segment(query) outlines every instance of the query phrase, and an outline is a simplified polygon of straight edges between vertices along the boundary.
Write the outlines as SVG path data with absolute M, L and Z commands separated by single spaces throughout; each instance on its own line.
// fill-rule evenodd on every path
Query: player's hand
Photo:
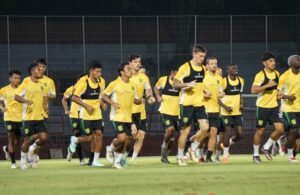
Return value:
M 94 108 L 92 106 L 88 105 L 87 104 L 86 109 L 89 114 L 92 114 L 94 110 Z
M 118 110 L 119 109 L 119 105 L 116 103 L 114 103 L 111 105 L 114 110 Z
M 225 106 L 224 108 L 228 113 L 229 111 L 229 113 L 233 111 L 233 108 L 228 106 Z
M 102 101 L 101 106 L 102 110 L 106 111 L 107 109 L 107 104 L 103 102 Z
M 156 101 L 155 98 L 153 96 L 151 96 L 147 98 L 147 102 L 150 104 L 156 103 L 154 102 Z
M 226 94 L 222 91 L 220 91 L 219 94 L 219 98 L 223 98 L 225 95 Z
M 289 96 L 288 100 L 292 102 L 296 100 L 296 98 L 295 94 L 293 94 Z
M 273 80 L 268 80 L 270 81 L 266 84 L 267 88 L 275 86 L 277 83 Z
M 25 100 L 27 101 L 25 103 L 30 106 L 31 105 L 33 104 L 33 101 L 29 100 Z
M 68 111 L 67 109 L 65 112 L 65 115 L 69 115 L 70 113 L 69 109 Z
M 196 80 L 194 80 L 192 81 L 188 83 L 187 82 L 187 87 L 191 87 L 192 88 L 196 86 Z
M 212 94 L 207 90 L 205 89 L 204 88 L 203 93 L 205 98 L 210 98 Z
M 3 112 L 3 113 L 7 111 L 6 107 L 2 107 L 1 105 L 0 110 L 1 108 L 1 112 Z
M 157 97 L 157 102 L 160 103 L 164 100 L 162 98 L 159 94 Z
M 280 93 L 278 93 L 277 98 L 279 100 L 283 98 L 284 94 Z
M 244 110 L 243 109 L 243 104 L 240 104 L 240 111 Z

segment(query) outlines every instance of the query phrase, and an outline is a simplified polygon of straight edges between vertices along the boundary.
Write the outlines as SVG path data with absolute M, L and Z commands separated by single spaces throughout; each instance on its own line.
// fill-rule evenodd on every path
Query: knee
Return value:
M 256 135 L 261 136 L 263 135 L 264 131 L 264 129 L 257 129 L 256 131 Z
M 174 127 L 170 127 L 166 129 L 166 133 L 171 136 L 173 136 L 175 132 L 175 131 Z
M 97 130 L 97 131 L 94 132 L 94 135 L 97 137 L 102 137 L 103 135 L 102 131 Z
M 138 136 L 139 139 L 142 140 L 145 138 L 145 132 L 143 131 L 139 131 Z

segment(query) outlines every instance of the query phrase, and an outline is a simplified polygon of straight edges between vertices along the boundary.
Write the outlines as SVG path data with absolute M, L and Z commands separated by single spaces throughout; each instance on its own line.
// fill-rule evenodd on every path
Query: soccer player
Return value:
M 20 138 L 22 134 L 22 111 L 23 105 L 15 100 L 14 97 L 17 91 L 21 81 L 21 73 L 17 70 L 11 70 L 9 73 L 9 78 L 10 84 L 0 89 L 0 97 L 1 103 L 0 108 L 4 115 L 4 124 L 8 137 L 8 146 L 3 146 L 3 150 L 5 153 L 7 160 L 11 160 L 11 168 L 13 169 L 17 168 L 15 157 L 16 147 L 18 146 Z
M 112 163 L 114 168 L 120 169 L 123 168 L 121 161 L 124 155 L 128 155 L 128 153 L 132 147 L 133 143 L 132 134 L 132 110 L 133 104 L 142 104 L 141 98 L 138 97 L 136 84 L 130 80 L 132 75 L 131 66 L 127 63 L 123 63 L 119 65 L 118 71 L 119 77 L 115 80 L 111 82 L 105 90 L 102 97 L 103 101 L 104 101 L 111 105 L 110 118 L 112 125 L 116 135 L 116 138 L 114 139 L 109 147 L 107 147 L 108 153 L 113 152 L 114 156 L 114 159 L 109 159 L 111 157 L 107 156 L 108 160 Z
M 206 60 L 206 65 L 208 70 L 203 81 L 204 89 L 204 97 L 205 109 L 208 115 L 209 124 L 210 132 L 210 136 L 208 144 L 208 149 L 206 158 L 206 162 L 213 162 L 211 158 L 217 142 L 217 137 L 218 129 L 220 126 L 220 111 L 219 98 L 222 98 L 224 95 L 222 87 L 222 77 L 216 74 L 217 66 L 217 59 L 214 57 L 208 57 Z
M 94 156 L 92 164 L 93 167 L 100 167 L 104 166 L 99 160 L 100 153 L 102 148 L 103 134 L 103 130 L 102 115 L 100 107 L 101 103 L 100 96 L 103 89 L 101 87 L 99 83 L 99 79 L 101 74 L 102 65 L 97 61 L 93 61 L 89 63 L 89 75 L 88 79 L 84 80 L 79 80 L 75 87 L 74 93 L 71 100 L 80 105 L 80 112 L 79 116 L 81 120 L 81 127 L 84 132 L 84 135 L 79 137 L 73 136 L 71 137 L 71 141 L 69 147 L 70 152 L 75 153 L 77 144 L 88 142 L 92 142 L 91 151 L 94 152 Z
M 300 138 L 300 71 L 299 73 L 300 67 L 300 55 L 293 55 L 288 58 L 288 65 L 291 67 L 281 75 L 279 79 L 279 83 L 277 87 L 280 92 L 279 94 L 279 98 L 284 99 L 283 103 L 282 107 L 283 107 L 284 116 L 289 123 L 290 129 L 289 133 L 287 137 L 287 142 L 286 146 L 288 151 L 288 162 L 298 162 L 293 154 L 293 150 L 296 143 L 296 139 Z
M 228 164 L 229 160 L 229 146 L 232 145 L 238 141 L 243 138 L 243 125 L 242 120 L 241 111 L 243 107 L 243 103 L 242 94 L 244 86 L 244 79 L 238 75 L 238 68 L 236 64 L 232 64 L 227 66 L 227 70 L 228 74 L 222 81 L 222 85 L 225 95 L 220 101 L 222 121 L 225 129 L 225 136 L 223 146 L 224 146 L 223 151 L 223 162 Z M 235 135 L 232 137 L 230 137 L 232 128 L 233 127 L 235 131 Z
M 259 148 L 261 143 L 262 137 L 264 133 L 267 122 L 273 125 L 275 130 L 272 133 L 270 137 L 261 149 L 261 150 L 265 155 L 268 160 L 272 160 L 272 156 L 269 150 L 275 141 L 283 134 L 284 130 L 282 120 L 279 115 L 279 111 L 277 99 L 277 87 L 279 80 L 279 72 L 275 69 L 276 59 L 275 55 L 271 53 L 265 53 L 262 59 L 262 62 L 264 66 L 264 69 L 257 73 L 254 80 L 252 87 L 251 92 L 258 95 L 256 103 L 257 108 L 256 115 L 256 131 L 254 136 L 253 145 L 254 149 L 253 160 L 256 163 L 260 163 L 261 161 L 259 154 Z
M 141 68 L 141 55 L 137 54 L 131 54 L 128 59 L 131 68 L 132 74 L 132 78 L 131 76 L 130 81 L 136 85 L 137 89 L 138 97 L 139 99 L 143 98 L 144 92 L 145 90 L 146 98 L 146 99 L 149 104 L 153 104 L 155 102 L 155 98 L 153 96 L 151 87 L 149 79 L 147 75 L 143 73 L 139 72 Z M 138 134 L 134 133 L 133 137 L 136 137 L 136 141 L 134 146 L 134 150 L 132 156 L 132 163 L 136 163 L 136 159 L 140 152 L 142 147 L 147 127 L 146 110 L 144 101 L 143 103 L 139 105 L 133 104 L 133 111 L 132 118 L 133 116 L 133 121 L 137 129 L 137 133 Z
M 65 91 L 62 99 L 62 103 L 65 113 L 65 114 L 69 116 L 71 127 L 72 125 L 73 132 L 76 137 L 80 137 L 82 134 L 80 126 L 79 109 L 80 106 L 76 103 L 72 101 L 71 100 L 72 97 L 75 90 L 74 85 L 72 85 Z M 84 165 L 84 160 L 82 152 L 82 148 L 81 144 L 78 144 L 76 148 L 77 153 L 79 158 L 80 164 L 81 166 Z M 72 153 L 68 150 L 67 160 L 70 161 L 71 161 L 72 157 Z M 84 74 L 82 73 L 78 75 L 77 82 Z M 68 102 L 69 100 L 70 102 L 70 107 L 69 109 Z
M 177 71 L 174 67 L 171 71 L 169 76 L 160 77 L 155 86 L 154 90 L 157 100 L 160 104 L 159 110 L 163 124 L 164 129 L 166 130 L 163 142 L 161 148 L 161 161 L 165 164 L 169 164 L 168 155 L 170 153 L 172 145 L 175 139 L 175 133 L 178 129 L 179 111 L 179 96 L 180 90 L 172 87 L 175 74 L 176 76 Z
M 35 148 L 38 149 L 48 140 L 48 134 L 43 115 L 42 114 L 44 111 L 44 92 L 43 83 L 38 80 L 42 77 L 42 73 L 38 64 L 34 63 L 29 66 L 28 71 L 31 76 L 27 81 L 23 81 L 21 85 L 19 86 L 16 94 L 15 95 L 15 100 L 23 104 L 23 126 L 24 138 L 23 143 L 21 149 L 21 169 L 28 169 L 27 163 L 28 153 L 31 137 L 34 135 L 36 138 L 35 144 Z M 34 169 L 37 165 L 37 161 L 35 161 L 30 163 Z
M 200 143 L 205 137 L 208 129 L 208 122 L 203 100 L 203 81 L 205 74 L 205 67 L 203 63 L 207 50 L 203 47 L 199 45 L 195 45 L 193 49 L 192 56 L 193 54 L 193 59 L 187 62 L 180 67 L 176 75 L 173 82 L 173 86 L 178 89 L 181 89 L 180 102 L 180 109 L 182 130 L 181 130 L 178 142 L 178 150 L 177 161 L 180 166 L 185 166 L 187 165 L 184 159 L 184 148 L 189 134 L 191 129 L 191 125 L 193 120 L 197 121 L 199 123 L 200 129 L 196 135 L 197 135 L 193 144 L 192 145 L 192 154 L 194 154 Z M 198 162 L 194 155 L 192 155 L 192 159 Z

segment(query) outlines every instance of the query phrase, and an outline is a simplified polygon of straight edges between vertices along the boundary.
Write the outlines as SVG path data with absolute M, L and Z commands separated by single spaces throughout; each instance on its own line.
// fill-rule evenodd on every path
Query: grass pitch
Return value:
M 0 161 L 0 191 L 2 195 L 20 194 L 24 195 L 29 194 L 40 194 L 42 195 L 55 194 L 63 195 L 68 194 L 73 194 L 84 195 L 88 194 L 109 195 L 152 195 L 156 194 L 167 195 L 256 195 L 260 194 L 267 195 L 300 195 L 300 163 L 288 163 L 286 155 L 285 157 L 276 156 L 272 162 L 267 162 L 262 155 L 264 162 L 260 164 L 253 164 L 251 155 L 232 155 L 229 164 L 199 164 L 190 162 L 188 167 L 180 167 L 175 164 L 175 157 L 169 157 L 173 164 L 169 165 L 160 164 L 160 157 L 142 157 L 138 159 L 138 164 L 130 166 L 122 170 L 112 169 L 105 159 L 100 159 L 107 165 L 102 168 L 94 168 L 85 166 L 80 167 L 77 159 L 73 159 L 70 163 L 65 160 L 41 160 L 38 168 L 34 169 L 22 170 L 18 169 L 12 170 L 8 161 Z

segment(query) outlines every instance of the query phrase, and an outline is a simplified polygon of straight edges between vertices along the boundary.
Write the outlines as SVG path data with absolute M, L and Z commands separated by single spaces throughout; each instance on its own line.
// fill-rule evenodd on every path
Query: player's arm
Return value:
M 3 113 L 7 111 L 7 109 L 6 108 L 3 100 L 0 100 L 0 108 L 2 113 L 3 111 Z
M 30 100 L 28 100 L 24 98 L 17 94 L 15 94 L 15 97 L 14 97 L 16 101 L 20 102 L 21 103 L 31 105 L 33 102 Z
M 184 83 L 183 80 L 189 73 L 186 70 L 184 66 L 181 66 L 175 76 L 173 83 L 173 87 L 177 89 L 181 89 L 186 88 L 195 87 L 196 85 L 196 80 L 192 81 L 188 83 Z
M 160 78 L 157 82 L 155 86 L 154 87 L 154 92 L 156 96 L 157 100 L 159 103 L 163 101 L 161 95 L 160 90 L 162 87 L 162 78 Z
M 64 96 L 63 96 L 62 100 L 62 104 L 64 109 L 65 114 L 69 114 L 70 113 L 67 102 L 68 98 Z
M 79 105 L 83 107 L 87 110 L 88 113 L 92 113 L 94 110 L 94 108 L 90 105 L 82 101 L 80 97 L 81 95 L 82 94 L 83 94 L 86 89 L 86 87 L 87 87 L 85 82 L 80 82 L 82 83 L 79 83 L 75 89 L 75 91 L 73 95 L 71 100 Z
M 243 95 L 244 84 L 244 82 L 245 84 L 244 79 L 241 78 L 241 82 L 242 86 L 241 89 L 240 93 L 241 91 L 240 100 L 240 111 L 243 110 L 243 102 L 244 104 L 242 93 Z
M 268 88 L 272 87 L 276 85 L 276 82 L 273 80 L 268 80 L 270 81 L 266 84 L 262 86 L 260 86 L 260 83 L 262 83 L 264 79 L 262 75 L 262 73 L 261 75 L 260 73 L 256 75 L 251 89 L 251 93 L 256 94 L 263 92 Z
M 46 98 L 49 99 L 53 100 L 54 99 L 56 98 L 56 90 L 54 81 L 51 79 L 50 82 L 50 89 L 49 93 L 46 94 Z
M 145 91 L 146 99 L 149 104 L 153 104 L 155 101 L 155 97 L 154 99 L 153 93 L 150 82 L 149 78 L 146 76 L 145 89 Z
M 227 106 L 223 103 L 221 99 L 219 97 L 218 101 L 219 105 L 223 108 L 228 112 L 232 112 L 233 111 L 232 107 Z
M 25 82 L 23 81 L 21 85 L 18 88 L 18 90 L 14 97 L 15 100 L 19 102 L 24 104 L 31 105 L 33 104 L 33 101 L 25 99 L 25 98 L 22 97 L 26 94 L 27 82 Z

